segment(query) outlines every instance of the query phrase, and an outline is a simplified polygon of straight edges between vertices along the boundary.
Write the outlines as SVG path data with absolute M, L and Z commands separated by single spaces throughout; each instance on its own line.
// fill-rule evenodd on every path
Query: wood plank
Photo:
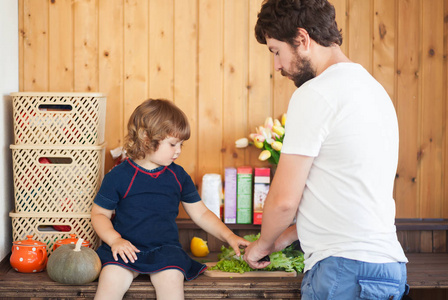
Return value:
M 244 278 L 211 278 L 201 274 L 197 279 L 184 282 L 185 299 L 240 299 L 244 298 L 257 299 L 297 299 L 299 295 L 300 282 L 303 275 L 301 274 L 297 277 Z M 56 283 L 49 278 L 45 272 L 30 274 L 16 272 L 11 269 L 8 262 L 3 261 L 2 265 L 7 264 L 8 268 L 0 268 L 4 273 L 0 274 L 0 299 L 11 298 L 43 298 L 47 299 L 64 298 L 85 298 L 90 299 L 94 297 L 97 285 L 97 281 L 84 285 L 68 285 Z M 155 293 L 154 289 L 146 275 L 140 275 L 134 281 L 123 299 L 155 299 Z
M 433 231 L 420 231 L 420 248 L 421 252 L 425 252 L 429 253 L 433 252 Z
M 18 40 L 19 48 L 18 46 L 19 54 L 18 52 L 19 82 L 19 91 L 24 91 L 24 50 L 25 46 L 26 34 L 24 24 L 24 14 L 25 16 L 24 8 L 24 4 L 25 0 L 19 0 L 18 3 Z
M 273 112 L 273 106 L 272 102 L 273 94 L 273 59 L 266 45 L 259 44 L 256 39 L 251 37 L 254 35 L 254 29 L 257 19 L 257 15 L 261 7 L 262 0 L 251 0 L 249 10 L 249 60 L 248 111 L 249 113 L 247 127 L 248 130 L 247 135 L 255 131 L 256 127 L 263 125 L 266 118 L 272 116 Z M 245 150 L 247 153 L 246 164 L 250 165 L 253 167 L 267 166 L 267 164 L 258 160 L 260 150 L 254 147 L 249 147 Z
M 448 272 L 447 274 L 448 254 L 446 253 L 428 253 L 424 254 L 412 253 L 407 253 L 406 255 L 409 261 L 407 265 L 408 275 L 408 283 L 411 287 L 411 289 L 416 288 L 448 288 Z
M 422 86 L 422 96 L 421 113 L 422 123 L 420 147 L 421 156 L 421 170 L 420 174 L 421 180 L 420 197 L 422 200 L 420 203 L 420 217 L 442 217 L 443 205 L 443 187 L 442 182 L 443 154 L 443 107 L 444 109 L 443 100 L 443 39 L 444 9 L 442 1 L 422 1 L 422 45 L 422 70 L 421 74 Z
M 422 290 L 411 289 L 409 295 L 410 298 L 416 300 L 424 300 L 428 299 L 435 300 L 447 300 L 448 298 L 448 290 L 446 289 L 420 289 Z
M 448 114 L 448 62 L 445 58 L 443 62 L 444 73 L 443 84 L 445 86 L 444 93 L 444 101 L 445 109 L 443 118 L 444 122 L 444 142 L 443 146 L 444 162 L 443 176 L 444 180 L 443 184 L 444 190 L 444 199 L 448 199 L 448 137 L 448 120 L 447 122 Z M 443 53 L 444 58 L 448 57 L 448 22 L 444 22 L 444 30 L 443 28 L 444 36 L 444 55 Z M 445 200 L 442 202 L 443 208 L 442 213 L 443 217 L 448 217 L 448 205 Z M 448 0 L 444 0 L 444 15 L 447 16 L 448 14 Z
M 348 21 L 347 7 L 348 1 L 346 0 L 334 0 L 330 2 L 334 5 L 336 13 L 336 20 L 338 27 L 341 31 L 342 32 L 343 42 L 341 46 L 341 50 L 342 50 L 344 54 L 348 55 L 348 40 L 349 38 L 347 25 Z
M 82 0 L 73 2 L 74 36 L 74 90 L 77 92 L 94 92 L 98 91 L 98 37 L 98 2 L 95 0 Z
M 303 274 L 298 274 L 298 278 L 212 278 L 202 275 L 196 279 L 185 283 L 185 298 L 203 299 L 220 298 L 231 298 L 272 299 L 285 297 L 289 298 L 298 297 Z M 84 285 L 73 286 L 60 284 L 53 281 L 43 272 L 33 274 L 19 273 L 11 269 L 8 259 L 4 259 L 0 265 L 0 298 L 43 298 L 47 299 L 64 298 L 76 298 L 80 297 L 93 298 L 97 285 L 97 281 Z M 409 283 L 412 291 L 431 288 L 448 289 L 448 274 L 446 270 L 448 266 L 448 253 L 419 254 L 418 253 L 407 254 L 409 261 L 407 265 Z M 129 290 L 125 295 L 125 299 L 138 298 L 154 299 L 155 292 L 147 276 L 139 276 L 133 282 Z
M 47 91 L 49 86 L 48 81 L 48 63 L 49 59 L 48 54 L 48 9 L 49 1 L 45 0 L 24 0 L 23 5 L 24 12 L 23 29 L 24 38 L 23 49 L 23 85 L 22 87 L 23 91 Z
M 223 135 L 222 131 L 223 125 L 223 47 L 223 0 L 199 0 L 199 47 L 198 51 L 199 65 L 198 73 L 200 85 L 199 86 L 199 99 L 198 122 L 199 129 L 198 136 L 198 158 L 198 176 L 202 179 L 202 176 L 207 173 L 215 173 L 222 174 L 222 145 Z M 202 180 L 197 184 L 201 187 Z
M 124 109 L 123 104 L 124 102 L 123 97 L 124 91 L 122 83 L 124 75 L 124 53 L 123 49 L 124 39 L 124 30 L 123 26 L 124 18 L 124 6 L 122 0 L 99 0 L 99 31 L 101 34 L 99 37 L 99 87 L 99 91 L 107 94 L 106 118 L 105 139 L 107 142 L 105 160 L 105 168 L 106 172 L 113 167 L 114 162 L 110 154 L 110 150 L 122 145 L 124 136 L 123 123 L 125 123 L 123 119 Z
M 175 0 L 174 7 L 174 29 L 175 33 L 174 40 L 174 101 L 178 107 L 182 109 L 187 116 L 190 124 L 191 132 L 190 139 L 184 143 L 182 153 L 177 162 L 181 165 L 192 178 L 196 184 L 200 181 L 197 174 L 198 155 L 197 157 L 198 141 L 198 80 L 197 76 L 198 72 L 198 57 L 197 53 L 198 39 L 198 9 L 196 0 Z M 181 204 L 179 218 L 189 218 Z
M 173 100 L 174 90 L 173 91 L 174 79 L 174 30 L 173 28 L 174 4 L 173 0 L 149 0 L 149 33 L 148 37 L 149 43 L 149 97 L 154 98 L 161 98 Z
M 247 136 L 246 130 L 248 111 L 248 93 L 247 89 L 248 81 L 248 61 L 249 41 L 248 36 L 253 30 L 248 27 L 249 9 L 249 0 L 225 0 L 224 5 L 224 66 L 223 89 L 223 138 L 222 142 L 223 162 L 223 167 L 238 167 L 245 164 L 245 151 L 241 151 L 235 147 L 235 141 L 240 138 Z
M 71 0 L 62 0 L 60 1 L 50 1 L 49 10 L 49 55 L 51 58 L 49 61 L 49 91 L 60 92 L 72 92 L 74 89 L 74 77 L 73 54 L 73 49 L 74 45 L 73 36 L 74 31 L 73 26 L 73 8 Z
M 348 27 L 350 38 L 349 37 L 348 54 L 350 59 L 354 62 L 361 64 L 371 75 L 373 70 L 372 65 L 372 34 L 373 4 L 372 0 L 348 0 L 348 8 L 349 22 Z
M 281 120 L 282 114 L 287 112 L 288 106 L 292 95 L 297 88 L 292 81 L 287 78 L 282 76 L 281 73 L 276 71 L 273 77 L 273 95 L 272 106 L 273 104 L 272 112 L 273 110 L 272 117 Z
M 401 243 L 404 251 L 406 253 L 420 253 L 421 251 L 421 247 L 420 249 L 421 244 L 420 239 L 420 231 L 399 231 L 401 232 L 397 232 L 398 239 Z
M 418 181 L 420 178 L 418 172 L 419 156 L 419 89 L 419 72 L 420 64 L 419 59 L 420 29 L 420 5 L 419 7 L 420 0 L 398 0 L 397 41 L 397 69 L 396 108 L 400 129 L 399 159 L 395 183 L 396 215 L 399 218 L 420 217 L 419 206 L 420 199 L 418 193 Z M 415 20 L 410 23 L 409 20 Z
M 448 229 L 448 220 L 444 219 L 396 219 L 395 221 L 395 225 L 398 231 L 399 230 L 436 230 L 447 231 Z
M 396 39 L 395 35 L 396 25 L 396 1 L 386 0 L 374 1 L 373 13 L 374 11 L 373 26 L 373 75 L 382 85 L 388 93 L 395 105 L 395 43 Z
M 446 231 L 433 231 L 433 252 L 440 253 L 444 253 L 448 252 L 447 249 L 447 238 L 448 232 Z
M 124 32 L 124 110 L 124 121 L 123 125 L 125 136 L 127 133 L 127 124 L 130 116 L 136 107 L 142 102 L 148 98 L 148 68 L 149 46 L 147 37 L 148 35 L 148 2 L 141 0 L 130 0 L 124 2 L 124 21 L 125 25 Z

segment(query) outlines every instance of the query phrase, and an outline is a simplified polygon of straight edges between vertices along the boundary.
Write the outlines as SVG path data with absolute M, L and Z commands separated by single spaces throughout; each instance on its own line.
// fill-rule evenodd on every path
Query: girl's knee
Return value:
M 159 286 L 182 286 L 183 288 L 184 277 L 183 272 L 182 274 L 179 270 L 173 269 L 170 269 L 151 274 L 150 273 L 150 277 L 151 281 L 156 289 Z
M 97 292 L 95 298 L 96 299 L 121 299 L 129 288 L 133 280 L 138 274 L 136 273 L 121 267 L 112 265 L 108 265 L 102 269 L 99 279 Z
M 184 297 L 183 285 L 184 279 L 184 275 L 178 270 L 174 269 L 170 269 L 155 273 L 150 275 L 151 281 L 156 291 L 157 299 L 183 299 Z
M 169 269 L 155 273 L 149 275 L 152 281 L 154 280 L 158 280 L 162 281 L 171 280 L 179 281 L 183 282 L 184 278 L 184 276 L 182 272 L 176 269 Z

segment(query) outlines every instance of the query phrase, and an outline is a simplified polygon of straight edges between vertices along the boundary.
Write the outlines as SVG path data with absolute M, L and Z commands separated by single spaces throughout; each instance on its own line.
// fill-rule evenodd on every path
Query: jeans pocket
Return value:
M 399 281 L 391 279 L 383 278 L 359 278 L 358 283 L 360 287 L 360 299 L 399 299 L 400 294 L 399 287 Z

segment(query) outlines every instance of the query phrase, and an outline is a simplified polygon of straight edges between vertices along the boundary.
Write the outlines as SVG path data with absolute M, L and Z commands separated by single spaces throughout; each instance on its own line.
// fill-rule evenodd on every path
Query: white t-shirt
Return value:
M 339 63 L 331 66 L 318 76 L 304 84 L 294 92 L 288 107 L 285 136 L 282 153 L 315 157 L 309 175 L 297 215 L 297 229 L 300 242 L 305 254 L 305 271 L 311 269 L 315 263 L 330 256 L 334 256 L 375 263 L 398 262 L 408 262 L 398 241 L 394 224 L 395 216 L 395 203 L 393 197 L 393 188 L 398 159 L 398 124 L 394 107 L 386 91 L 361 65 L 353 63 Z

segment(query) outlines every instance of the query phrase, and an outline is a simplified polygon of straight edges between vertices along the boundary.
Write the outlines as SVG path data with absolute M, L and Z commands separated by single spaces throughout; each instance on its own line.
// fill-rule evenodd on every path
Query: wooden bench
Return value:
M 410 297 L 414 300 L 448 300 L 448 258 L 447 243 L 448 221 L 444 220 L 401 219 L 396 222 L 398 236 L 409 260 L 407 265 L 408 277 L 408 283 L 411 288 Z M 219 278 L 202 275 L 193 281 L 185 282 L 185 299 L 300 299 L 300 285 L 304 274 L 299 274 L 297 278 L 286 277 L 278 278 Z M 0 299 L 11 299 L 18 298 L 27 299 L 38 298 L 42 299 L 69 298 L 73 299 L 80 298 L 93 299 L 98 282 L 80 286 L 63 285 L 52 281 L 45 272 L 34 274 L 24 274 L 11 270 L 8 256 L 0 264 Z M 125 299 L 155 299 L 155 292 L 147 276 L 139 276 L 134 281 L 126 295 Z M 181 237 L 186 245 L 193 235 L 199 236 L 204 235 L 195 225 L 187 221 L 179 223 L 179 228 L 182 232 Z M 253 225 L 229 226 L 240 235 L 252 233 L 260 228 Z M 210 240 L 208 245 L 215 249 L 219 249 L 221 242 Z M 212 253 L 207 258 L 212 261 L 216 259 L 216 253 Z
M 185 299 L 296 299 L 300 299 L 300 284 L 303 274 L 299 274 L 298 277 L 251 278 L 220 278 L 201 275 L 196 279 L 191 281 L 185 282 L 184 286 L 185 294 Z M 0 265 L 0 299 L 7 299 L 20 298 L 24 299 L 39 298 L 47 299 L 62 298 L 83 298 L 92 299 L 95 294 L 97 286 L 97 281 L 84 285 L 65 285 L 57 283 L 51 280 L 45 272 L 31 274 L 19 273 L 15 271 L 10 267 L 9 260 L 5 258 Z M 149 280 L 148 275 L 141 275 L 135 279 L 125 296 L 126 299 L 155 299 L 155 291 Z M 209 255 L 216 259 L 217 252 Z
M 297 278 L 286 277 L 276 278 L 219 278 L 202 275 L 193 281 L 185 282 L 185 299 L 192 299 L 300 299 L 300 285 L 304 274 L 299 274 Z M 11 269 L 8 258 L 4 258 L 0 266 L 0 299 L 23 298 L 21 299 L 42 298 L 46 299 L 55 298 L 93 298 L 97 287 L 97 282 L 79 286 L 64 285 L 52 281 L 45 272 L 30 274 L 19 273 Z M 410 262 L 407 266 L 408 272 L 408 282 L 411 287 L 411 299 L 429 299 L 433 300 L 448 299 L 448 253 L 411 253 L 407 255 Z M 155 299 L 155 292 L 147 276 L 139 276 L 132 284 L 125 297 L 127 299 L 133 299 L 140 298 Z M 428 298 L 428 294 L 433 295 Z

